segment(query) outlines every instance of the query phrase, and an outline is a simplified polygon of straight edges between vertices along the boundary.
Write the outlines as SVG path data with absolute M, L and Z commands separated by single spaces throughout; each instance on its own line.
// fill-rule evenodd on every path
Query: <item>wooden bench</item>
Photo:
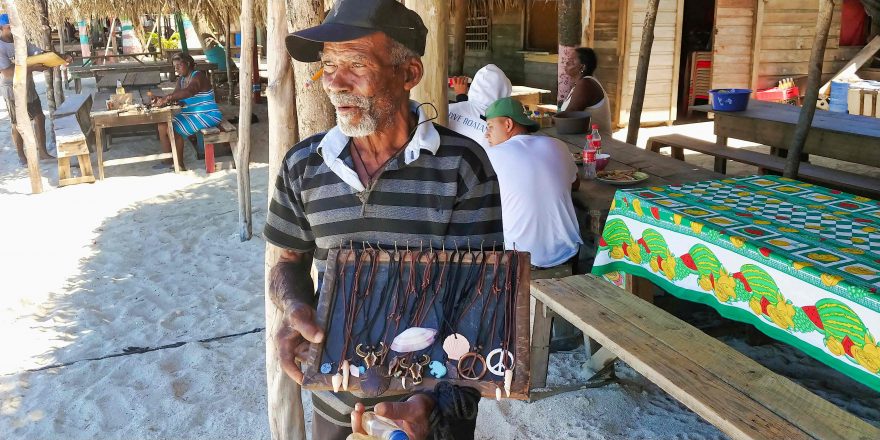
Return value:
M 59 187 L 79 183 L 93 183 L 95 179 L 92 168 L 88 144 L 88 139 L 92 131 L 92 124 L 90 116 L 90 110 L 92 106 L 92 94 L 74 94 L 68 95 L 63 104 L 56 109 L 53 120 L 57 151 Z M 70 164 L 70 157 L 77 157 L 80 170 L 80 177 L 73 177 Z
M 233 167 L 236 158 L 238 135 L 236 127 L 225 119 L 216 127 L 212 127 L 200 130 L 199 137 L 200 142 L 204 145 L 206 174 L 214 173 L 216 167 L 214 145 L 221 143 L 229 143 L 233 157 Z
M 683 150 L 690 150 L 709 155 L 715 158 L 715 171 L 724 174 L 726 170 L 727 159 L 750 165 L 757 166 L 762 174 L 769 171 L 781 173 L 785 169 L 786 159 L 781 157 L 744 149 L 734 148 L 678 134 L 651 137 L 648 141 L 647 150 L 658 153 L 662 148 L 671 147 L 673 157 L 680 160 L 684 160 Z M 855 193 L 875 197 L 880 195 L 880 180 L 862 175 L 815 165 L 808 163 L 801 163 L 799 168 L 798 179 Z
M 557 279 L 536 280 L 531 283 L 531 293 L 540 311 L 545 306 L 580 329 L 603 346 L 595 356 L 613 359 L 617 357 L 726 434 L 734 439 L 880 439 L 880 430 L 761 365 L 737 351 L 655 306 L 636 297 L 591 274 Z M 537 381 L 535 364 L 547 361 L 532 350 L 532 382 Z M 532 335 L 542 334 L 541 329 L 535 328 Z M 535 326 L 539 325 L 539 315 L 536 311 Z M 532 345 L 541 343 L 533 337 Z

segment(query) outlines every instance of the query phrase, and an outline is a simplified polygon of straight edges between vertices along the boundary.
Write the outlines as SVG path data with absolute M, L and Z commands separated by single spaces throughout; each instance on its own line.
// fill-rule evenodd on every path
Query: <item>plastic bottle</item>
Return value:
M 376 439 L 387 440 L 410 440 L 405 432 L 398 427 L 394 421 L 377 415 L 373 412 L 365 412 L 362 417 L 362 424 L 367 434 Z
M 592 148 L 597 151 L 597 155 L 601 149 L 601 136 L 598 129 L 598 124 L 592 124 L 592 130 L 590 136 L 592 136 Z
M 596 163 L 596 150 L 592 149 L 585 149 L 584 154 L 584 178 L 590 180 L 594 180 L 597 176 Z
M 121 95 L 125 94 L 125 90 L 123 86 L 121 80 L 117 80 L 116 83 L 116 93 L 117 95 Z

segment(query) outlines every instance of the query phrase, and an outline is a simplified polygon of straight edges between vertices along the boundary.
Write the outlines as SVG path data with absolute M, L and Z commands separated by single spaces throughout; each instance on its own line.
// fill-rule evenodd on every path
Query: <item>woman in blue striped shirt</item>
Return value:
M 178 53 L 171 58 L 178 80 L 174 91 L 166 96 L 153 99 L 153 104 L 161 107 L 177 100 L 182 107 L 180 113 L 175 115 L 172 123 L 175 134 L 175 139 L 179 165 L 185 170 L 183 159 L 183 138 L 192 136 L 204 128 L 217 126 L 222 121 L 222 114 L 217 106 L 211 84 L 205 73 L 195 70 L 195 62 L 191 56 L 185 53 Z M 158 124 L 160 141 L 163 152 L 171 152 L 171 145 L 168 137 L 166 123 Z M 163 162 L 167 166 L 172 164 L 171 159 Z

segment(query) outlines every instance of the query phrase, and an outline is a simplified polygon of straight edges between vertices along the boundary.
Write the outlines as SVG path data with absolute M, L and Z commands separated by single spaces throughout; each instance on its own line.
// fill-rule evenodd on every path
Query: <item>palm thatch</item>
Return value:
M 241 0 L 49 0 L 50 23 L 60 23 L 66 18 L 71 19 L 91 17 L 116 17 L 132 19 L 137 23 L 136 18 L 146 15 L 167 14 L 178 12 L 185 13 L 192 19 L 202 18 L 216 30 L 224 29 L 228 17 L 235 23 L 241 12 Z M 42 31 L 40 23 L 40 9 L 37 1 L 18 2 L 20 14 L 28 35 L 33 41 L 38 41 Z M 255 24 L 259 26 L 265 24 L 266 10 L 266 2 L 255 2 Z

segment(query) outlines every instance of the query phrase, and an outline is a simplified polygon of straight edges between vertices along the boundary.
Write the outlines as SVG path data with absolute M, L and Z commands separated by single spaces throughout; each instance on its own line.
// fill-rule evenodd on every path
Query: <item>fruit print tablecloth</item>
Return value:
M 769 336 L 795 346 L 815 358 L 880 392 L 880 352 L 875 335 L 880 335 L 880 298 L 876 294 L 880 281 L 880 208 L 878 201 L 780 177 L 754 176 L 684 185 L 619 190 L 614 197 L 592 273 L 613 275 L 619 271 L 646 278 L 678 297 L 711 305 L 725 317 L 753 324 Z

